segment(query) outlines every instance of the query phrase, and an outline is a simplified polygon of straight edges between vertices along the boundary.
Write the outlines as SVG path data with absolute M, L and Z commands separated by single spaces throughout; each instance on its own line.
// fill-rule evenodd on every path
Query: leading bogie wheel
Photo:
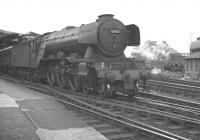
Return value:
M 98 89 L 100 89 L 98 91 L 101 97 L 104 98 L 110 98 L 112 95 L 112 91 L 110 85 L 111 84 L 106 83 L 102 83 L 100 84 Z

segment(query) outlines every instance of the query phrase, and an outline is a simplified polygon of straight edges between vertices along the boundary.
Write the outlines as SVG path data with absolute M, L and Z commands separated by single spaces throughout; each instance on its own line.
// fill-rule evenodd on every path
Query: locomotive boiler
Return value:
M 77 27 L 69 26 L 62 30 L 58 32 L 54 32 L 44 37 L 44 40 L 46 44 L 46 51 L 52 54 L 53 52 L 55 56 L 59 51 L 62 51 L 67 54 L 68 53 L 79 53 L 83 58 L 85 54 L 85 52 L 88 48 L 89 47 L 95 51 L 107 56 L 113 56 L 111 57 L 117 56 L 122 54 L 124 50 L 127 45 L 139 45 L 140 40 L 139 39 L 139 29 L 137 26 L 133 25 L 126 26 L 121 22 L 118 20 L 113 18 L 113 15 L 107 14 L 105 15 L 101 15 L 95 22 Z
M 72 90 L 80 90 L 86 93 L 91 91 L 96 92 L 104 96 L 109 96 L 115 92 L 121 92 L 132 96 L 137 90 L 137 81 L 146 76 L 143 71 L 137 70 L 137 66 L 135 66 L 134 62 L 127 61 L 127 59 L 124 55 L 124 49 L 128 46 L 138 46 L 140 43 L 140 35 L 139 28 L 135 25 L 125 25 L 120 21 L 116 19 L 110 14 L 99 15 L 101 16 L 94 22 L 89 24 L 84 24 L 79 27 L 69 26 L 61 30 L 44 34 L 33 39 L 20 42 L 11 47 L 11 57 L 9 67 L 5 67 L 10 73 L 14 73 L 20 77 L 27 80 L 42 81 L 47 81 L 50 86 L 59 86 L 62 88 L 68 88 Z

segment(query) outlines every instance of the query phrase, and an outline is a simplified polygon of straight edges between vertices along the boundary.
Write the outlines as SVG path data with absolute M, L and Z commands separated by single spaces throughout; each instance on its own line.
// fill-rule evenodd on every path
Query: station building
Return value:
M 185 58 L 185 72 L 186 76 L 190 76 L 192 78 L 196 79 L 200 79 L 200 37 L 195 41 L 191 42 L 190 47 L 190 55 Z

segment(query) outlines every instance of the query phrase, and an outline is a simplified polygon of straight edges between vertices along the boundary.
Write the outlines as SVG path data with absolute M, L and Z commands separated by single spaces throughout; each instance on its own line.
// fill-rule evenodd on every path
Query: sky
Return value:
M 166 41 L 169 45 L 171 47 L 182 53 L 186 53 L 189 52 L 189 45 L 191 41 L 196 40 L 197 37 L 200 37 L 200 22 L 199 18 L 200 8 L 200 0 L 0 0 L 0 29 L 21 33 L 26 33 L 31 31 L 42 34 L 48 32 L 59 30 L 67 26 L 80 26 L 81 24 L 85 24 L 93 22 L 96 20 L 98 15 L 105 14 L 112 14 L 126 25 L 130 24 L 134 24 L 138 25 L 140 29 L 141 39 L 141 46 L 146 40 L 159 41 Z

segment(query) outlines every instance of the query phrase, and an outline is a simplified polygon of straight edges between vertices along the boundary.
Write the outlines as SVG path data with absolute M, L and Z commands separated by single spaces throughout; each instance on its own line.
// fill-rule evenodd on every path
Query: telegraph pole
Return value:
M 194 35 L 193 31 L 192 33 L 190 33 L 189 32 L 191 43 Z
M 190 40 L 189 47 L 190 49 L 190 45 L 193 39 L 194 33 L 192 31 L 190 34 L 189 32 Z M 191 52 L 190 51 L 190 53 L 191 53 Z

